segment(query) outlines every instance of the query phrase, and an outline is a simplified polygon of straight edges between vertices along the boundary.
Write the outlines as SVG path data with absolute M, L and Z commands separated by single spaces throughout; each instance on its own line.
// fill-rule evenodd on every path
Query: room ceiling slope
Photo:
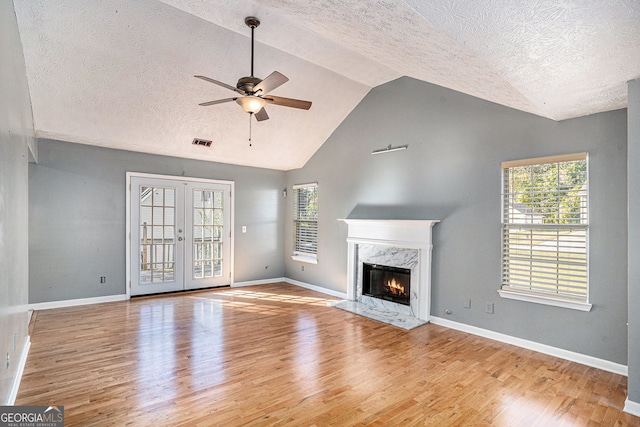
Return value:
M 526 1 L 504 0 L 487 1 L 465 0 L 443 1 L 405 0 L 407 4 L 431 22 L 433 26 L 472 53 L 505 79 L 519 92 L 542 111 L 543 116 L 560 120 L 626 107 L 627 91 L 626 82 L 640 76 L 640 0 L 542 0 Z
M 193 77 L 198 73 L 234 85 L 239 77 L 250 74 L 250 31 L 245 27 L 242 35 L 155 0 L 107 0 L 98 2 L 33 0 L 17 1 L 16 6 L 25 57 L 37 135 L 87 144 L 173 156 L 284 170 L 301 167 L 313 154 L 368 92 L 370 87 L 290 54 L 256 41 L 255 75 L 263 78 L 277 69 L 291 80 L 273 91 L 273 95 L 309 100 L 314 103 L 310 111 L 268 105 L 270 120 L 252 123 L 252 146 L 249 146 L 249 115 L 234 103 L 202 108 L 198 103 L 235 96 L 233 92 Z M 214 141 L 211 148 L 206 148 L 190 144 L 195 137 Z
M 558 120 L 626 107 L 626 81 L 640 76 L 640 2 L 636 0 L 537 0 L 533 1 L 415 0 L 326 1 L 294 0 L 104 0 L 99 2 L 76 0 L 14 0 L 21 34 L 37 135 L 76 142 L 166 155 L 285 170 L 301 167 L 372 88 L 401 76 L 408 76 L 541 116 Z M 250 71 L 250 32 L 242 20 L 252 14 L 263 21 L 256 31 L 255 75 L 263 78 L 276 69 L 291 79 L 272 94 L 313 101 L 310 111 L 268 106 L 269 120 L 252 124 L 253 144 L 249 146 L 249 116 L 233 103 L 201 108 L 197 103 L 234 96 L 227 90 L 192 77 L 199 73 L 233 85 Z M 214 141 L 211 149 L 191 145 L 194 136 Z

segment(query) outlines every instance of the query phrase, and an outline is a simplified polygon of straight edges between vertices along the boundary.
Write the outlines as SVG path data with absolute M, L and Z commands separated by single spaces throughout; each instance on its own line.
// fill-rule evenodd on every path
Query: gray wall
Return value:
M 284 262 L 282 258 L 284 229 L 283 220 L 284 199 L 281 194 L 286 182 L 285 172 L 137 153 L 50 140 L 39 140 L 38 165 L 30 165 L 29 180 L 30 238 L 29 242 L 30 270 L 30 302 L 33 303 L 125 294 L 125 202 L 126 171 L 235 181 L 235 282 L 284 277 Z M 240 233 L 241 225 L 247 225 L 247 233 Z M 106 283 L 100 284 L 100 276 L 106 276 Z
M 303 168 L 288 173 L 286 185 L 317 181 L 319 185 L 319 249 L 317 265 L 303 264 L 290 258 L 292 243 L 292 199 L 288 199 L 286 212 L 285 253 L 287 277 L 342 292 L 346 292 L 346 225 L 337 218 L 441 219 L 434 229 L 432 315 L 444 317 L 445 309 L 453 312 L 447 319 L 624 364 L 627 360 L 626 111 L 621 110 L 560 122 L 552 121 L 409 78 L 400 78 L 372 90 Z M 500 298 L 496 291 L 500 288 L 501 272 L 500 245 L 501 161 L 576 152 L 589 151 L 590 183 L 590 301 L 594 307 L 589 313 Z M 371 152 L 389 145 L 409 144 L 409 150 L 373 156 Z M 484 313 L 484 302 L 495 303 L 495 314 Z M 464 297 L 472 298 L 471 309 L 463 309 Z
M 640 169 L 633 166 L 640 164 L 640 79 L 628 82 L 628 231 L 628 309 L 629 313 L 628 340 L 628 399 L 640 405 L 640 311 L 636 309 L 635 302 L 640 301 L 640 248 Z
M 12 1 L 0 1 L 0 52 L 2 52 L 0 63 L 0 362 L 0 405 L 9 403 L 21 356 L 28 342 L 27 308 L 28 298 L 28 246 L 27 242 L 28 224 L 28 174 L 29 146 L 33 141 L 33 122 L 23 54 Z M 8 369 L 5 363 L 8 355 L 10 361 Z

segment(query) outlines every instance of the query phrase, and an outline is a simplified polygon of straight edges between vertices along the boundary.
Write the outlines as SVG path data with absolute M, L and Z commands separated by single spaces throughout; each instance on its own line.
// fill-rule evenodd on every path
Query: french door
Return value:
M 131 295 L 141 295 L 222 286 L 231 284 L 231 183 L 221 182 L 160 178 L 145 176 L 131 176 L 130 183 L 130 273 Z

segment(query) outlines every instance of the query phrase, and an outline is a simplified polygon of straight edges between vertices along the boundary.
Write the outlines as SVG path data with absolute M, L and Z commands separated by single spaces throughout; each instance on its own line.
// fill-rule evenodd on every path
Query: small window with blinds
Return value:
M 506 162 L 502 164 L 503 173 L 502 244 L 502 283 L 500 295 L 504 297 L 588 311 L 592 307 L 588 302 L 588 175 L 587 152 L 565 155 Z
M 294 249 L 292 258 L 297 260 L 306 262 L 317 263 L 318 217 L 318 189 L 317 182 L 312 184 L 293 185 L 294 199 Z

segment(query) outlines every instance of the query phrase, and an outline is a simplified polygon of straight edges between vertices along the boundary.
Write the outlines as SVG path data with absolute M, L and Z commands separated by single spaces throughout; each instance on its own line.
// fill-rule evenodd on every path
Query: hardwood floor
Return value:
M 640 425 L 640 419 L 621 412 L 627 391 L 625 377 L 431 324 L 406 331 L 327 306 L 327 296 L 283 283 L 135 299 L 130 301 L 39 311 L 32 320 L 32 344 L 16 405 L 64 405 L 66 426 L 354 426 L 589 426 Z

